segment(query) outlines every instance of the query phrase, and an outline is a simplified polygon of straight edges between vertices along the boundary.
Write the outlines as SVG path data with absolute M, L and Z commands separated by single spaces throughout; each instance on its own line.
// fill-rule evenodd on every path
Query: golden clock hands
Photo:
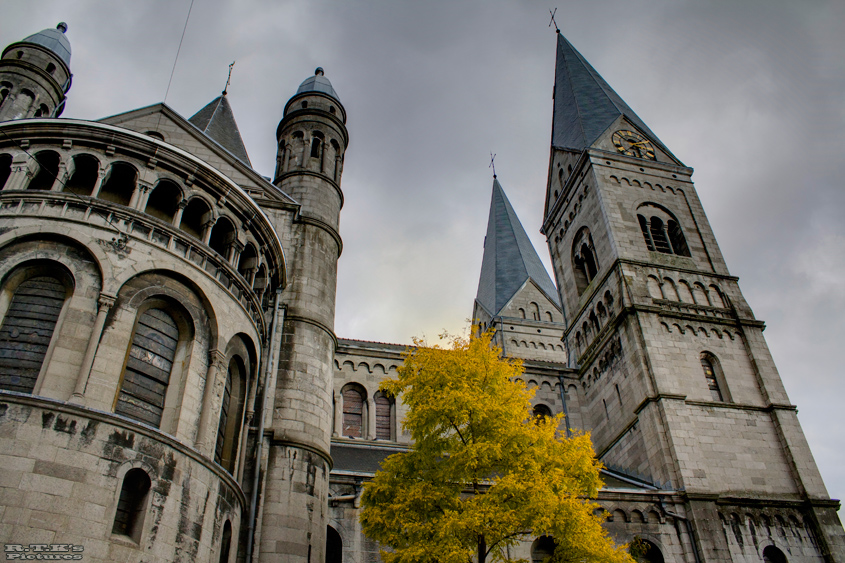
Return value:
M 636 142 L 631 142 L 629 141 L 632 146 L 643 145 L 648 145 L 648 141 Z

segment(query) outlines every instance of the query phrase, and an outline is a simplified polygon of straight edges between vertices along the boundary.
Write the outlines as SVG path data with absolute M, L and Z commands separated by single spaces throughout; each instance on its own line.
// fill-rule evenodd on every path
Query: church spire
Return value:
M 665 151 L 670 153 L 650 129 L 573 46 L 568 41 L 562 34 L 558 32 L 554 98 L 552 146 L 557 149 L 580 151 L 593 145 L 602 133 L 615 122 L 619 115 L 623 116 Z
M 498 180 L 494 176 L 491 204 L 476 302 L 492 316 L 496 316 L 527 280 L 531 279 L 552 302 L 559 306 L 560 303 L 556 288 L 548 274 L 504 192 Z

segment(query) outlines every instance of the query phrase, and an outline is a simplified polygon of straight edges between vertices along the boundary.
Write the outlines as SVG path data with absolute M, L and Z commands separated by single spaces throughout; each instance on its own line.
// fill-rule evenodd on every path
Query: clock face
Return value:
M 639 133 L 627 130 L 618 130 L 612 136 L 612 140 L 618 151 L 623 154 L 635 157 L 656 160 L 653 146 L 648 140 Z

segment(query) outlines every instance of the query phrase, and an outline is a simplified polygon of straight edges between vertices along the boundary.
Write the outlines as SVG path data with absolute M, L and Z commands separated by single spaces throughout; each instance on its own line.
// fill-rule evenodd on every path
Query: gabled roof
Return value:
M 497 315 L 529 277 L 552 302 L 560 306 L 560 300 L 555 286 L 548 274 L 505 194 L 498 180 L 494 178 L 492 196 L 480 278 L 477 292 L 476 301 L 493 316 Z
M 552 147 L 580 151 L 592 146 L 602 134 L 620 115 L 624 116 L 667 153 L 670 153 L 650 129 L 573 46 L 558 31 L 554 99 Z
M 191 117 L 188 121 L 222 146 L 243 162 L 251 166 L 244 144 L 235 121 L 232 109 L 225 93 L 219 96 Z

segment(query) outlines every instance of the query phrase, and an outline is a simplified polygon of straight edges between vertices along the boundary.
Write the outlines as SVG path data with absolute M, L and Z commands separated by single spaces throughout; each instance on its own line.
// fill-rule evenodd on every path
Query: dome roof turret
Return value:
M 68 68 L 70 67 L 71 51 L 70 43 L 65 34 L 68 28 L 66 22 L 60 22 L 55 29 L 50 28 L 43 30 L 28 37 L 20 42 L 39 45 L 48 49 L 57 55 L 65 64 Z
M 339 102 L 340 100 L 331 83 L 324 75 L 324 71 L 322 67 L 318 67 L 315 71 L 314 76 L 310 77 L 301 83 L 296 93 L 297 95 L 309 92 L 319 92 L 327 95 L 333 98 Z

